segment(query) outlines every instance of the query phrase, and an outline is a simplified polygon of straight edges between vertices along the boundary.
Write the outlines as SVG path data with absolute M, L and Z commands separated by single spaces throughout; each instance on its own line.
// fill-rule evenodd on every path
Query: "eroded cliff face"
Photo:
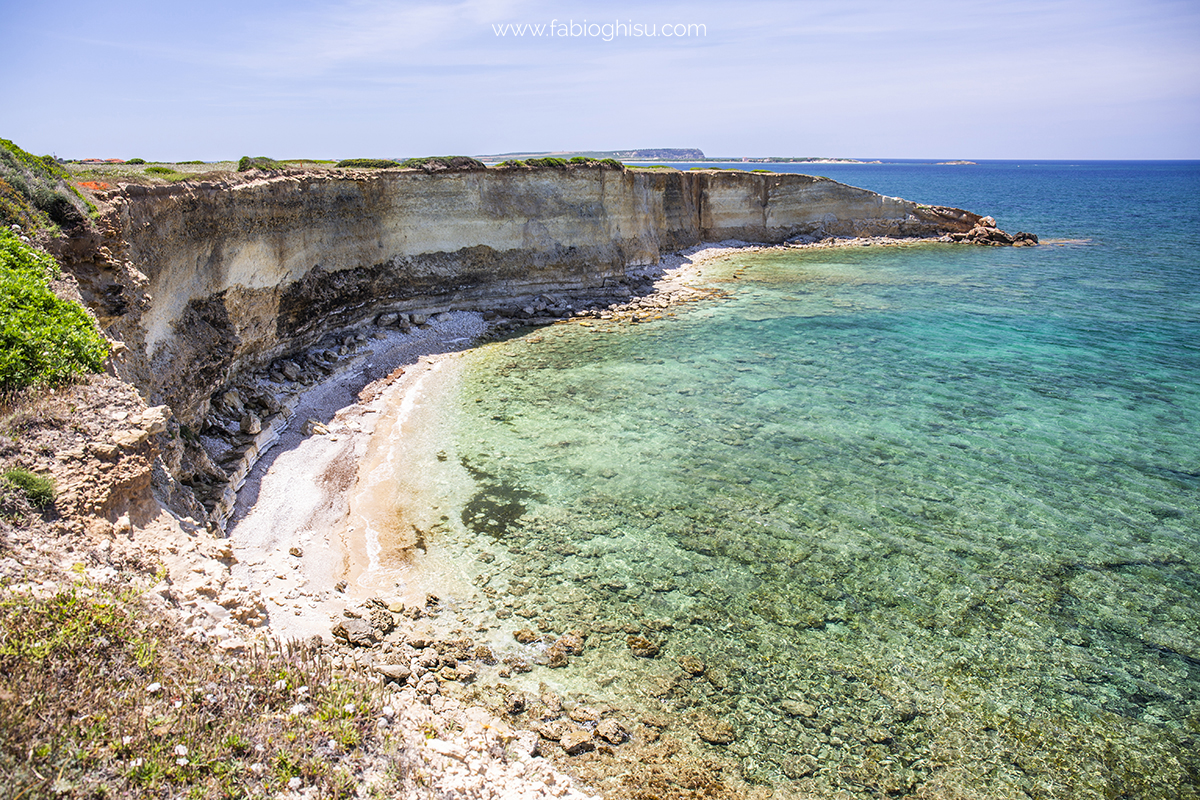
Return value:
M 801 235 L 933 236 L 971 230 L 980 217 L 957 209 L 923 206 L 815 177 L 791 174 L 603 168 L 593 166 L 564 169 L 497 169 L 433 173 L 416 170 L 231 175 L 227 180 L 152 186 L 126 185 L 101 197 L 110 205 L 97 234 L 71 244 L 63 254 L 106 332 L 126 348 L 114 361 L 115 372 L 138 388 L 150 405 L 168 405 L 177 423 L 198 432 L 204 425 L 211 398 L 237 375 L 313 345 L 332 331 L 343 331 L 386 314 L 518 306 L 541 294 L 586 294 L 624 283 L 630 269 L 657 263 L 660 255 L 702 243 L 731 239 L 774 244 Z

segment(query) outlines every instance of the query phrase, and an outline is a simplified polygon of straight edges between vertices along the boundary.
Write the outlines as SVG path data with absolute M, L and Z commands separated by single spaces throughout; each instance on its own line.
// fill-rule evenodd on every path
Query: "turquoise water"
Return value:
M 1027 250 L 936 246 L 742 253 L 706 268 L 701 284 L 724 289 L 727 297 L 679 308 L 669 320 L 592 329 L 564 324 L 475 350 L 463 378 L 452 449 L 476 487 L 455 516 L 469 545 L 504 555 L 490 586 L 513 597 L 519 623 L 594 631 L 589 652 L 565 673 L 618 705 L 727 719 L 737 732 L 730 745 L 697 744 L 734 761 L 747 780 L 825 791 L 960 796 L 1185 796 L 1196 791 L 1200 722 L 1200 253 L 1200 167 L 1194 164 L 999 164 L 970 168 L 920 165 L 805 167 L 882 193 L 993 213 L 1007 230 L 1034 230 L 1047 244 Z M 662 644 L 658 659 L 632 658 L 624 638 L 636 632 Z M 683 676 L 674 661 L 689 654 L 706 662 L 706 679 Z

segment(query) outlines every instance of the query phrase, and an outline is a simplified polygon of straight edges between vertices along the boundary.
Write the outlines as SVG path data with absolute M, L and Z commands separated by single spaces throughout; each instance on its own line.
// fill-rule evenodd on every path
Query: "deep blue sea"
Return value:
M 742 252 L 706 267 L 699 284 L 723 290 L 725 297 L 675 308 L 673 317 L 635 325 L 558 325 L 470 352 L 440 458 L 464 469 L 470 488 L 447 515 L 463 553 L 483 554 L 475 584 L 488 587 L 498 647 L 519 627 L 591 631 L 588 650 L 565 670 L 539 668 L 534 679 L 616 707 L 665 713 L 680 721 L 680 741 L 735 763 L 747 780 L 829 796 L 958 797 L 1195 797 L 1200 746 L 1200 162 L 1001 162 L 956 167 L 913 162 L 851 165 L 770 165 L 777 170 L 818 174 L 885 194 L 993 215 L 1003 229 L 1038 233 L 1042 246 L 1016 249 L 940 245 Z M 732 726 L 732 742 L 711 744 L 691 734 L 716 718 Z M 661 646 L 656 658 L 638 658 L 627 645 L 636 634 Z M 699 676 L 679 666 L 686 655 L 704 663 Z

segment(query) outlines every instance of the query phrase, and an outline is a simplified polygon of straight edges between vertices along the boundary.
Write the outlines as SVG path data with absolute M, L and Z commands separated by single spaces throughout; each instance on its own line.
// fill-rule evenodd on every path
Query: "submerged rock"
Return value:
M 695 729 L 700 738 L 707 742 L 714 744 L 725 745 L 732 743 L 737 736 L 732 725 L 716 718 L 709 714 L 702 714 L 695 719 L 694 724 Z
M 565 752 L 569 755 L 577 755 L 594 750 L 595 746 L 591 734 L 585 731 L 575 730 L 570 730 L 563 734 L 560 740 L 560 744 Z
M 627 638 L 627 645 L 635 656 L 646 658 L 655 658 L 659 653 L 661 648 L 658 644 L 643 636 L 637 635 L 632 635 Z
M 624 727 L 618 722 L 612 719 L 607 719 L 602 721 L 597 725 L 596 732 L 597 736 L 614 745 L 619 745 L 628 739 L 628 734 Z

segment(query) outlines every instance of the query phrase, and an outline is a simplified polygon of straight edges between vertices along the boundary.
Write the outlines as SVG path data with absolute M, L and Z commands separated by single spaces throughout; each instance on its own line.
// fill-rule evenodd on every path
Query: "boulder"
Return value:
M 560 742 L 562 749 L 569 755 L 577 755 L 594 750 L 595 746 L 591 734 L 585 731 L 575 730 L 571 730 L 562 735 Z
M 369 622 L 361 619 L 345 619 L 338 622 L 331 631 L 335 639 L 341 640 L 353 646 L 370 647 L 379 640 L 375 631 Z
M 600 738 L 614 745 L 619 745 L 628 739 L 628 733 L 620 723 L 612 719 L 607 719 L 600 722 L 597 726 L 596 731 L 596 735 Z
M 411 674 L 411 670 L 407 666 L 399 664 L 382 664 L 375 667 L 375 671 L 386 679 L 402 685 L 406 683 Z
M 113 443 L 118 447 L 124 449 L 133 449 L 145 443 L 148 439 L 150 434 L 146 430 L 140 429 L 131 429 L 118 432 L 112 436 Z
M 234 417 L 240 416 L 244 410 L 244 405 L 237 391 L 232 388 L 221 396 L 221 403 L 226 410 Z
M 159 434 L 166 431 L 169 418 L 169 411 L 168 407 L 163 405 L 148 408 L 142 412 L 140 420 L 140 427 L 145 430 L 151 435 Z
M 556 720 L 550 720 L 538 724 L 535 728 L 540 735 L 547 740 L 556 741 L 560 741 L 563 736 L 572 729 L 567 723 Z
M 654 658 L 660 653 L 660 646 L 656 643 L 643 636 L 637 635 L 632 635 L 627 638 L 627 645 L 635 656 L 646 658 Z
M 260 418 L 252 412 L 248 411 L 241 417 L 240 424 L 240 429 L 243 434 L 250 435 L 256 435 L 261 432 L 262 426 Z
M 551 668 L 562 668 L 568 666 L 569 660 L 567 653 L 560 645 L 556 644 L 548 649 L 546 654 L 547 658 L 546 665 Z
M 559 648 L 568 655 L 578 655 L 583 652 L 586 635 L 581 631 L 573 630 L 568 632 L 558 639 L 554 646 Z
M 718 719 L 709 714 L 702 714 L 694 720 L 694 726 L 699 737 L 705 741 L 713 744 L 726 745 L 734 741 L 736 735 L 733 727 L 728 723 Z

